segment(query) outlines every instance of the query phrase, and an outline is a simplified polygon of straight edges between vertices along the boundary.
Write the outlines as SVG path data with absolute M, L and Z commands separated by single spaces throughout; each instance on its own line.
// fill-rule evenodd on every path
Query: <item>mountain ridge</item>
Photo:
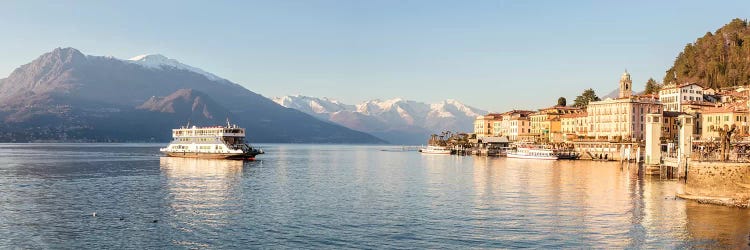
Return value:
M 212 80 L 202 74 L 184 68 L 168 67 L 151 68 L 114 57 L 85 55 L 75 48 L 57 48 L 17 68 L 7 77 L 0 80 L 0 128 L 9 132 L 4 136 L 0 135 L 0 141 L 12 141 L 53 140 L 64 138 L 73 140 L 108 141 L 111 137 L 110 132 L 124 135 L 111 140 L 129 141 L 138 140 L 169 140 L 171 126 L 185 123 L 179 115 L 136 108 L 156 96 L 166 97 L 181 89 L 190 89 L 205 94 L 218 105 L 229 111 L 235 122 L 247 129 L 250 140 L 260 142 L 345 143 L 384 143 L 381 139 L 328 122 L 321 121 L 302 112 L 284 107 L 240 85 L 224 79 Z M 122 127 L 110 121 L 140 126 L 153 126 L 153 129 L 144 129 L 142 136 L 136 127 Z M 41 134 L 25 128 L 33 128 L 45 132 Z M 126 130 L 117 132 L 110 130 L 115 127 Z
M 447 130 L 469 132 L 473 131 L 473 122 L 475 117 L 487 113 L 487 111 L 472 107 L 452 99 L 430 104 L 399 98 L 369 100 L 354 105 L 346 104 L 330 98 L 321 98 L 299 95 L 289 95 L 271 99 L 285 107 L 297 109 L 323 120 L 330 121 L 352 129 L 369 133 L 394 143 L 405 144 L 423 144 L 431 133 L 437 133 Z

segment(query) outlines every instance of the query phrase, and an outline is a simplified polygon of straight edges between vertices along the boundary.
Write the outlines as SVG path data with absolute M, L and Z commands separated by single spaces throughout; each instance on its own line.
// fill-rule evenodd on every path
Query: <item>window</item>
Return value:
M 725 116 L 724 119 L 725 122 L 728 122 L 729 120 L 729 116 Z

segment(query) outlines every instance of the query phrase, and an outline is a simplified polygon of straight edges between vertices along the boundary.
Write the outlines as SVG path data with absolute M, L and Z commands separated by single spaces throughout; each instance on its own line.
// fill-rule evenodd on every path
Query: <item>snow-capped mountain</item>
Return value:
M 320 98 L 297 95 L 272 98 L 275 102 L 283 106 L 299 110 L 317 117 L 321 119 L 326 120 L 357 130 L 373 134 L 393 143 L 410 144 L 423 144 L 429 134 L 442 132 L 446 130 L 468 132 L 473 131 L 473 122 L 476 117 L 487 112 L 483 110 L 465 105 L 458 101 L 450 99 L 437 103 L 430 104 L 398 98 L 385 100 L 372 100 L 363 102 L 356 105 L 349 105 L 330 98 Z
M 195 125 L 223 125 L 227 119 L 247 129 L 249 138 L 254 142 L 359 143 L 383 143 L 384 141 L 368 134 L 325 121 L 296 110 L 286 108 L 240 85 L 162 56 L 144 56 L 126 60 L 105 56 L 86 55 L 73 48 L 57 48 L 17 68 L 6 78 L 0 79 L 0 141 L 8 142 L 12 141 L 23 142 L 39 140 L 124 141 L 167 141 L 171 138 L 169 130 L 189 122 Z
M 144 54 L 125 60 L 128 62 L 138 64 L 148 68 L 155 69 L 160 69 L 170 67 L 178 69 L 191 71 L 205 76 L 210 80 L 214 81 L 223 80 L 224 79 L 213 74 L 205 71 L 199 68 L 184 64 L 174 59 L 169 58 L 160 54 Z
M 356 107 L 353 105 L 344 104 L 336 100 L 327 98 L 317 98 L 298 95 L 291 95 L 293 96 L 276 97 L 271 99 L 284 107 L 296 109 L 317 117 L 327 119 L 329 114 L 341 111 L 354 111 Z

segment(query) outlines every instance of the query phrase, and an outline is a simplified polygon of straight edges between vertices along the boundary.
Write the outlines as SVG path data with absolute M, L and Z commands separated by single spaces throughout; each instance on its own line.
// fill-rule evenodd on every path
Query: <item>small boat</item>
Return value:
M 509 158 L 532 159 L 551 160 L 555 160 L 559 159 L 559 154 L 552 149 L 534 148 L 528 148 L 522 147 L 517 149 L 514 151 L 509 151 L 506 156 Z
M 580 158 L 580 154 L 574 151 L 570 150 L 564 150 L 562 151 L 557 151 L 558 159 L 569 160 L 576 160 Z
M 226 126 L 196 127 L 184 127 L 172 130 L 173 140 L 167 147 L 159 149 L 161 152 L 171 157 L 199 158 L 220 159 L 231 159 L 254 160 L 256 155 L 265 154 L 262 149 L 255 148 L 249 145 L 245 141 L 245 129 L 231 124 L 228 121 Z
M 425 148 L 422 148 L 418 151 L 424 154 L 451 154 L 451 150 L 449 148 L 442 146 L 434 146 L 430 145 Z

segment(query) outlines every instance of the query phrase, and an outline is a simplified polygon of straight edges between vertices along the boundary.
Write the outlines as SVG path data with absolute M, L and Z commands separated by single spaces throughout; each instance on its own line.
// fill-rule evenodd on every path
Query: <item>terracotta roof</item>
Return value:
M 562 118 L 572 118 L 585 117 L 587 116 L 587 112 L 581 112 L 579 113 L 565 114 L 559 117 Z
M 688 114 L 684 112 L 668 111 L 664 111 L 663 114 L 664 117 L 678 117 L 679 115 Z
M 677 85 L 673 84 L 669 84 L 665 85 L 661 88 L 662 90 L 664 89 L 681 88 L 686 86 L 695 85 L 705 89 L 706 88 L 702 85 L 697 83 L 684 83 L 682 84 Z
M 730 105 L 726 105 L 717 107 L 707 107 L 702 110 L 702 113 L 727 113 L 731 112 L 738 113 L 744 113 L 748 112 L 747 107 L 742 107 L 745 105 L 732 104 L 728 104 Z
M 529 114 L 534 112 L 535 111 L 523 110 L 514 110 L 516 109 L 502 113 L 505 114 Z

